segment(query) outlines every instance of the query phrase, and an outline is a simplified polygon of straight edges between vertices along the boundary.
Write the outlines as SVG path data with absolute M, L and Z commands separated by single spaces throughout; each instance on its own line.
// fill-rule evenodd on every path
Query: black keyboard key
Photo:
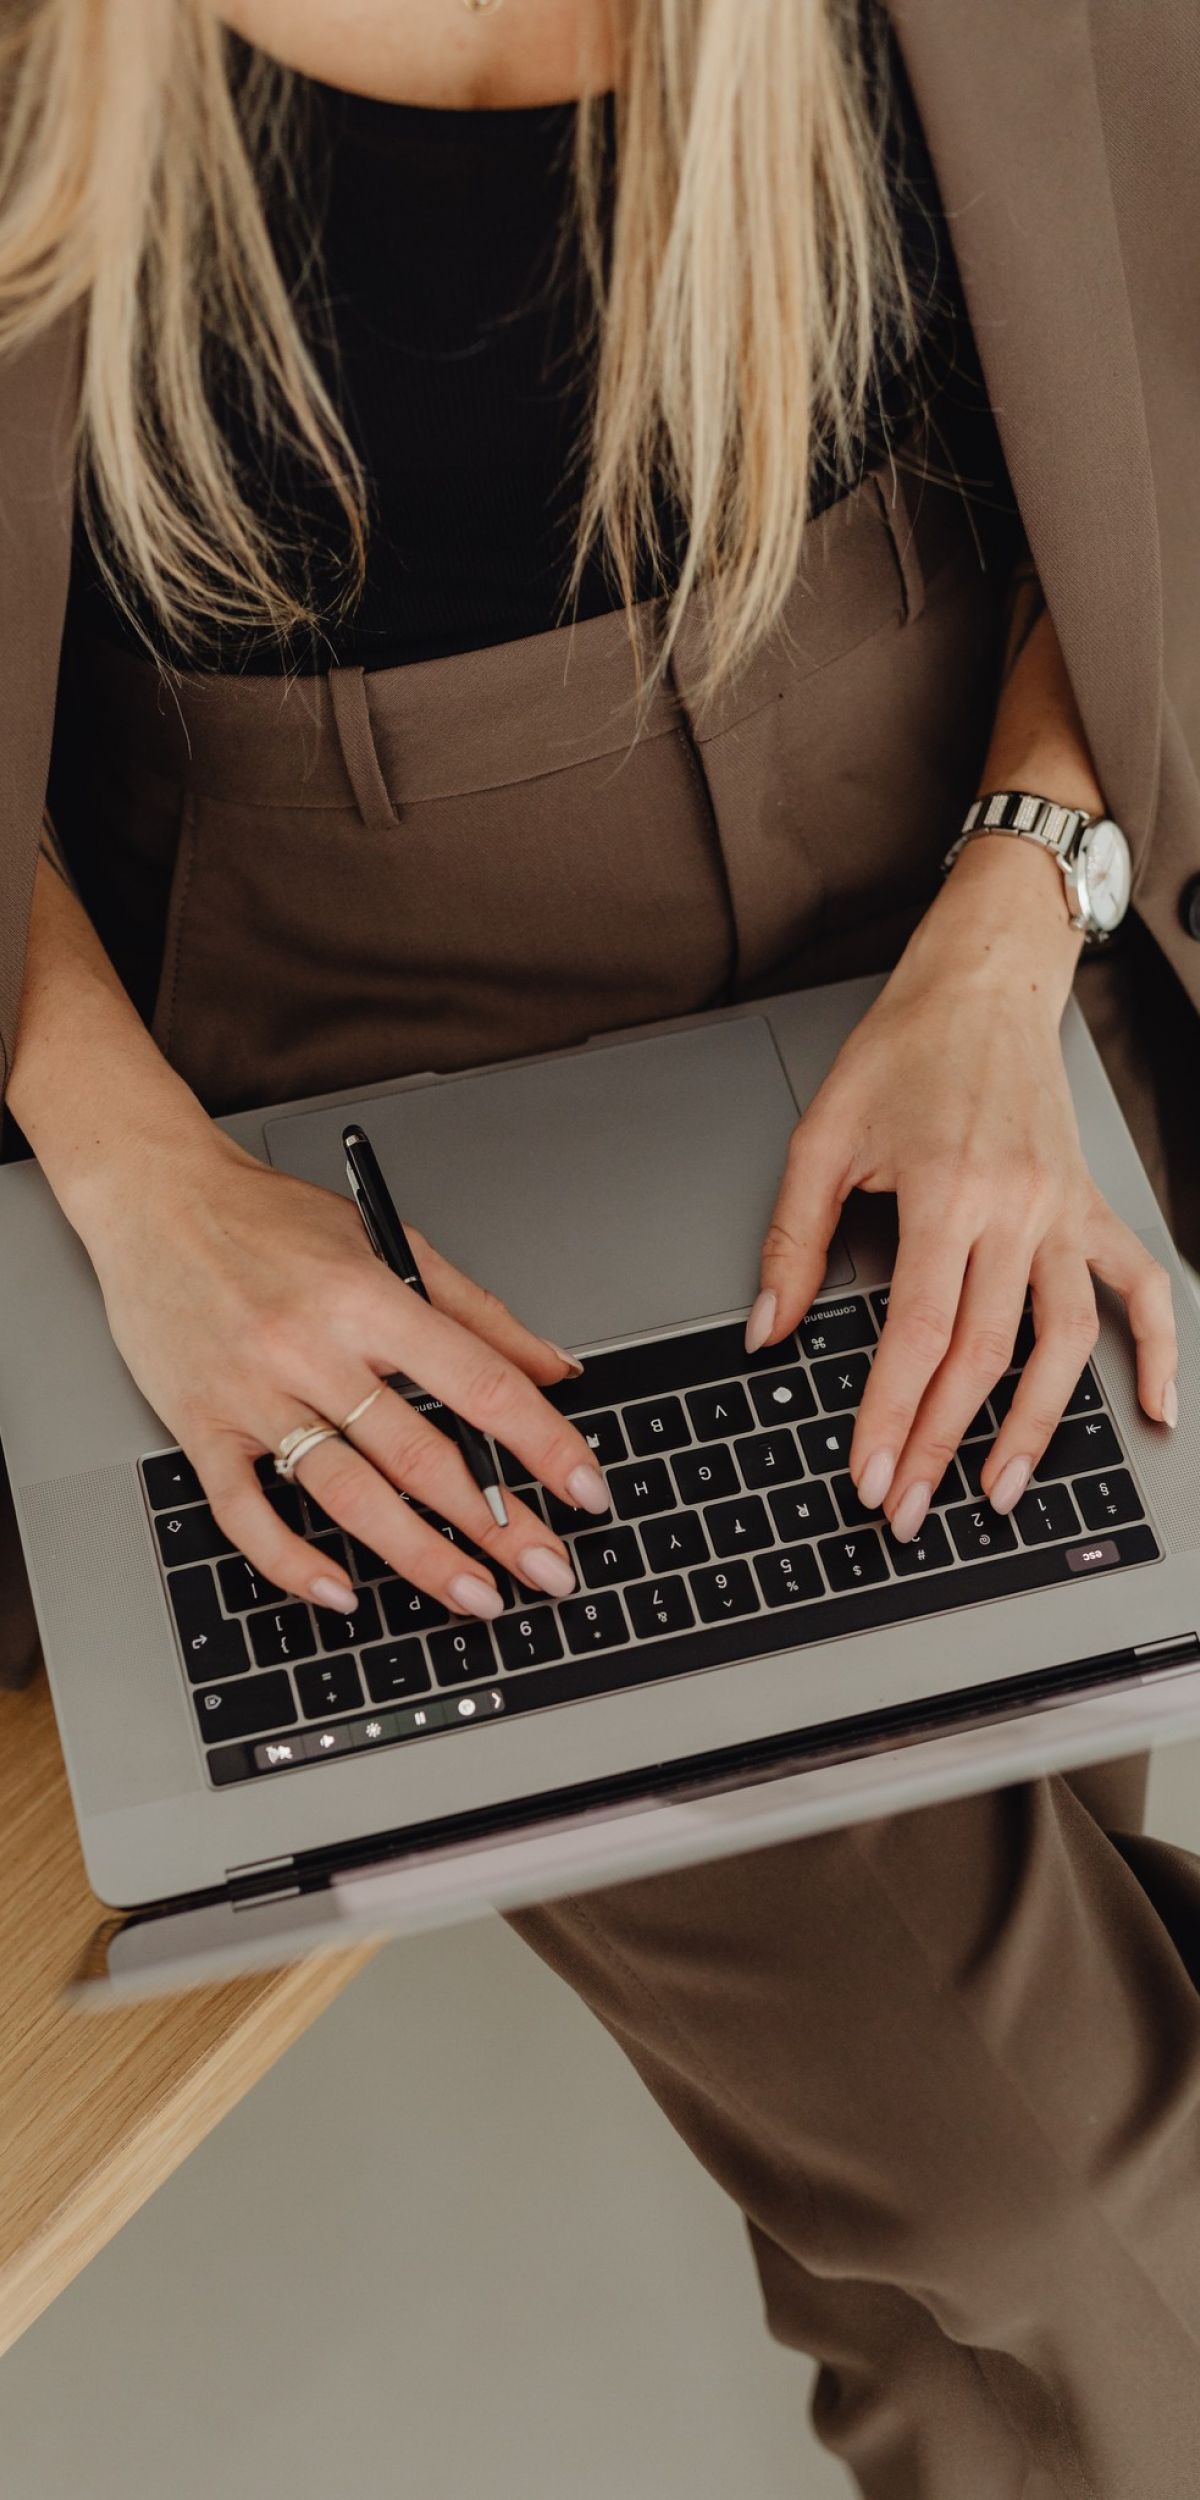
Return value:
M 761 1550 L 775 1544 L 775 1534 L 764 1504 L 759 1497 L 745 1496 L 741 1499 L 713 1504 L 704 1512 L 704 1522 L 715 1554 L 722 1557 L 737 1553 Z
M 532 1473 L 525 1463 L 501 1445 L 496 1444 L 496 1454 L 503 1483 L 514 1489 L 530 1485 L 534 1480 Z
M 753 1566 L 766 1606 L 773 1608 L 819 1597 L 824 1593 L 824 1584 L 814 1551 L 806 1545 L 783 1552 L 775 1552 L 759 1557 Z
M 602 1591 L 589 1598 L 579 1597 L 563 1601 L 559 1609 L 559 1619 L 571 1651 L 577 1654 L 627 1643 L 629 1632 L 620 1599 L 614 1591 Z
M 965 1444 L 958 1452 L 958 1479 L 946 1493 L 939 1487 L 932 1507 L 945 1506 L 950 1500 L 961 1499 L 963 1487 L 972 1498 L 979 1499 L 982 1495 L 982 1472 L 994 1445 L 993 1439 L 982 1439 Z
M 152 1509 L 156 1511 L 173 1510 L 184 1505 L 194 1504 L 203 1500 L 203 1489 L 195 1469 L 179 1450 L 175 1450 L 143 1460 L 143 1474 L 148 1498 Z
M 744 1346 L 744 1322 L 680 1334 L 588 1357 L 585 1376 L 556 1384 L 541 1392 L 558 1411 L 570 1416 L 691 1391 L 706 1385 L 768 1371 L 797 1361 L 797 1347 L 793 1336 L 748 1356 Z
M 498 1620 L 495 1629 L 495 1638 L 504 1666 L 511 1670 L 548 1663 L 563 1658 L 563 1642 L 553 1610 L 548 1606 L 537 1606 L 526 1612 L 513 1613 Z
M 623 1581 L 644 1578 L 645 1567 L 637 1537 L 631 1526 L 600 1530 L 575 1538 L 573 1557 L 579 1577 L 589 1589 L 610 1586 Z
M 1065 1413 L 1068 1417 L 1103 1409 L 1103 1396 L 1094 1372 L 1089 1364 L 1084 1370 L 1065 1408 Z
M 438 1628 L 448 1621 L 448 1610 L 439 1600 L 400 1577 L 384 1580 L 376 1591 L 388 1629 L 395 1634 L 413 1633 Z
M 710 1552 L 700 1517 L 693 1511 L 682 1511 L 663 1518 L 646 1520 L 639 1533 L 651 1571 L 672 1571 L 710 1559 Z
M 289 1676 L 283 1672 L 249 1676 L 236 1682 L 196 1691 L 193 1695 L 201 1734 L 206 1745 L 251 1737 L 294 1724 L 298 1716 Z
M 483 1678 L 492 1679 L 497 1672 L 496 1655 L 489 1628 L 485 1623 L 458 1625 L 431 1634 L 427 1645 L 438 1684 L 443 1686 L 459 1684 Z
M 577 1428 L 582 1434 L 599 1465 L 603 1469 L 628 1457 L 629 1449 L 620 1421 L 613 1411 L 581 1415 L 575 1419 Z
M 758 1611 L 759 1601 L 755 1583 L 748 1564 L 743 1561 L 733 1561 L 719 1566 L 691 1571 L 689 1576 L 691 1588 L 699 1614 L 705 1623 L 712 1623 Z
M 1120 1469 L 1106 1474 L 1077 1479 L 1072 1489 L 1087 1527 L 1094 1530 L 1139 1520 L 1145 1515 L 1132 1479 L 1127 1470 Z
M 213 1573 L 208 1565 L 196 1565 L 170 1576 L 167 1586 L 189 1677 L 194 1682 L 247 1672 L 251 1664 L 242 1625 L 223 1618 Z
M 778 1427 L 738 1441 L 735 1445 L 735 1452 L 745 1484 L 753 1490 L 767 1490 L 782 1482 L 793 1481 L 804 1476 L 807 1470 L 793 1431 L 787 1427 Z
M 852 1589 L 888 1580 L 888 1567 L 880 1532 L 873 1527 L 849 1535 L 822 1540 L 818 1550 L 831 1586 L 835 1591 Z
M 866 1301 L 859 1296 L 817 1304 L 801 1323 L 797 1335 L 802 1352 L 811 1359 L 846 1352 L 875 1345 L 876 1332 Z
M 799 1436 L 806 1462 L 806 1472 L 818 1475 L 827 1475 L 846 1470 L 856 1418 L 850 1413 L 799 1426 Z
M 351 1613 L 343 1615 L 322 1607 L 315 1608 L 315 1620 L 322 1650 L 326 1652 L 342 1651 L 380 1640 L 384 1628 L 373 1595 L 365 1590 L 360 1596 L 358 1607 Z
M 415 1639 L 403 1639 L 370 1648 L 362 1652 L 361 1663 L 371 1701 L 379 1705 L 411 1699 L 430 1689 L 430 1677 L 421 1643 Z
M 999 1515 L 986 1504 L 968 1504 L 947 1513 L 947 1523 L 959 1555 L 963 1560 L 970 1561 L 1012 1551 L 1018 1543 L 1010 1517 Z
M 381 1581 L 391 1574 L 393 1567 L 371 1549 L 356 1539 L 348 1538 L 350 1577 L 356 1587 Z
M 1122 1454 L 1113 1426 L 1106 1415 L 1085 1414 L 1060 1424 L 1034 1470 L 1035 1477 L 1041 1480 L 1058 1479 L 1120 1465 Z
M 916 1536 L 903 1544 L 887 1532 L 886 1543 L 893 1567 L 900 1577 L 912 1577 L 928 1571 L 944 1568 L 954 1562 L 955 1558 L 942 1520 L 931 1511 Z
M 218 1526 L 207 1503 L 199 1504 L 156 1515 L 154 1524 L 162 1559 L 169 1568 L 231 1554 L 236 1550 L 231 1541 Z
M 960 1452 L 958 1464 L 951 1460 L 934 1490 L 930 1505 L 932 1509 L 943 1508 L 961 1498 L 964 1488 L 964 1475 L 959 1471 L 966 1453 Z M 986 1454 L 986 1447 L 980 1452 L 980 1461 Z
M 1065 1485 L 1053 1484 L 1044 1487 L 1032 1487 L 1016 1505 L 1012 1514 L 1024 1545 L 1048 1543 L 1076 1536 L 1080 1525 L 1075 1506 Z
M 610 1497 L 620 1518 L 629 1519 L 674 1508 L 677 1499 L 665 1460 L 656 1459 L 644 1464 L 630 1464 L 616 1468 L 607 1480 Z M 577 1514 L 575 1526 L 581 1525 Z
M 318 1648 L 307 1606 L 293 1601 L 280 1608 L 245 1619 L 256 1663 L 261 1666 L 272 1666 L 314 1656 Z
M 646 1640 L 693 1628 L 697 1620 L 683 1578 L 673 1576 L 642 1584 L 626 1592 L 626 1602 L 635 1637 Z
M 685 1400 L 696 1439 L 703 1443 L 752 1429 L 754 1419 L 744 1388 L 737 1382 L 725 1382 L 717 1386 L 693 1391 Z
M 817 1362 L 813 1367 L 813 1378 L 822 1409 L 827 1412 L 835 1413 L 858 1409 L 870 1371 L 870 1357 L 864 1351 Z
M 345 1657 L 301 1666 L 296 1670 L 296 1685 L 305 1718 L 314 1719 L 344 1714 L 360 1706 L 363 1700 L 362 1686 L 353 1658 Z
M 244 1613 L 254 1608 L 277 1604 L 283 1600 L 284 1592 L 263 1575 L 243 1556 L 218 1563 L 217 1574 L 225 1609 L 230 1614 Z
M 891 1288 L 890 1283 L 872 1291 L 869 1298 L 878 1325 L 881 1331 L 890 1307 Z
M 309 1538 L 310 1549 L 325 1560 L 336 1573 L 348 1572 L 348 1562 L 345 1536 L 338 1530 L 331 1528 Z
M 692 1437 L 680 1400 L 676 1397 L 665 1397 L 657 1400 L 628 1406 L 625 1410 L 623 1420 L 631 1451 L 638 1456 L 648 1456 L 687 1445 Z
M 705 1502 L 739 1491 L 739 1478 L 731 1452 L 721 1443 L 679 1453 L 673 1458 L 671 1465 L 681 1500 L 687 1504 Z
M 793 1486 L 769 1493 L 769 1505 L 780 1541 L 787 1544 L 834 1530 L 839 1522 L 827 1486 L 821 1482 L 802 1481 Z
M 812 1384 L 806 1372 L 796 1365 L 751 1382 L 750 1389 L 757 1418 L 765 1426 L 813 1417 L 818 1410 Z
M 239 1745 L 231 1745 L 209 1753 L 206 1758 L 206 1767 L 210 1778 L 218 1787 L 240 1781 L 251 1775 L 253 1757 L 246 1747 Z

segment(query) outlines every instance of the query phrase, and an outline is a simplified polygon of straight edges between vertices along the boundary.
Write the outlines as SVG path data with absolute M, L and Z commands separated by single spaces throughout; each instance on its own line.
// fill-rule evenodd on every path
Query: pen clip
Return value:
M 345 1167 L 355 1205 L 371 1248 L 377 1258 L 386 1264 L 386 1256 L 373 1225 L 369 1211 L 352 1166 L 348 1159 Z

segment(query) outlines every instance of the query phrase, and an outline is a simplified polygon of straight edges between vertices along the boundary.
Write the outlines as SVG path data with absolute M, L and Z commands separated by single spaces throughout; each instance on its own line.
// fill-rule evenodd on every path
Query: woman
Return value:
M 543 1047 L 724 998 L 892 965 L 891 978 L 795 1134 L 748 1331 L 758 1345 L 791 1329 L 818 1287 L 838 1205 L 851 1185 L 896 1191 L 902 1228 L 896 1284 L 850 1459 L 859 1494 L 904 1539 L 1009 1352 L 1031 1286 L 1038 1342 L 982 1478 L 998 1510 L 1015 1505 L 1095 1338 L 1094 1275 L 1125 1299 L 1146 1414 L 1171 1427 L 1176 1351 L 1165 1272 L 1110 1212 L 1082 1164 L 1056 1033 L 1080 952 L 1057 864 L 1027 842 L 985 835 L 937 873 L 973 792 L 1016 787 L 1122 820 L 1135 849 L 1139 922 L 1123 952 L 1086 968 L 1084 994 L 1180 1232 L 1192 1213 L 1178 1143 L 1200 847 L 1195 348 L 1179 323 L 1196 43 L 1190 12 L 1163 2 L 1148 43 L 1122 13 L 909 4 L 891 57 L 873 16 L 819 0 L 530 0 L 523 11 L 369 0 L 346 25 L 328 0 L 242 0 L 226 27 L 196 0 L 108 0 L 34 0 L 5 51 L 0 280 L 6 533 L 3 1035 L 10 1107 L 95 1263 L 126 1361 L 197 1467 L 222 1526 L 272 1581 L 343 1611 L 356 1601 L 342 1564 L 295 1539 L 252 1464 L 306 1420 L 343 1416 L 401 1367 L 520 1453 L 543 1485 L 584 1512 L 605 1497 L 587 1446 L 540 1395 L 571 1362 L 424 1247 L 433 1311 L 378 1274 L 348 1208 L 235 1152 L 209 1116 L 236 1104 Z M 1178 2500 L 1199 2425 L 1195 1997 L 1176 1938 L 1197 1897 L 1193 1869 L 1138 1841 L 1139 1766 L 1119 1765 L 523 1915 L 517 1925 L 583 1991 L 749 2220 L 774 2332 L 821 2357 L 817 2425 L 874 2500 L 1073 2492 Z M 452 1448 L 387 1390 L 299 1469 L 332 1518 L 461 1615 L 499 1612 L 492 1562 L 555 1594 L 571 1585 L 567 1544 L 522 1502 L 497 1531 Z M 1161 228 L 1129 150 L 1139 114 L 1179 192 Z M 1132 1029 L 1145 975 L 1171 1028 L 1156 1053 Z M 476 1541 L 470 1569 L 399 1489 Z M 1170 480 L 1167 599 L 1160 595 L 1156 498 Z M 1144 277 L 1135 341 L 1122 267 Z

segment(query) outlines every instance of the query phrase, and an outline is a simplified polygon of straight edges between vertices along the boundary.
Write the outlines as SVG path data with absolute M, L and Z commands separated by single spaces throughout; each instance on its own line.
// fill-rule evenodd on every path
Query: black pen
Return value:
M 342 1140 L 348 1177 L 355 1202 L 371 1246 L 390 1271 L 428 1303 L 430 1298 L 369 1138 L 359 1125 L 346 1127 Z M 481 1490 L 497 1526 L 506 1527 L 509 1523 L 495 1460 L 485 1437 L 446 1407 L 453 1434 L 472 1477 Z

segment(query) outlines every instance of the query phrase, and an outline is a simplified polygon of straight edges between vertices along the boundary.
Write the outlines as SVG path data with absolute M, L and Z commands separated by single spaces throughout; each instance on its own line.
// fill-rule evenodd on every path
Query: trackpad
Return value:
M 265 1123 L 267 1154 L 281 1170 L 348 1195 L 340 1138 L 348 1119 L 358 1117 L 372 1140 L 400 1212 L 460 1267 L 496 1292 L 532 1328 L 567 1345 L 588 1346 L 746 1309 L 757 1288 L 758 1258 L 798 1109 L 766 1018 L 749 1016 L 425 1084 L 324 1110 L 280 1114 Z M 842 1281 L 851 1268 L 836 1244 L 829 1282 Z

